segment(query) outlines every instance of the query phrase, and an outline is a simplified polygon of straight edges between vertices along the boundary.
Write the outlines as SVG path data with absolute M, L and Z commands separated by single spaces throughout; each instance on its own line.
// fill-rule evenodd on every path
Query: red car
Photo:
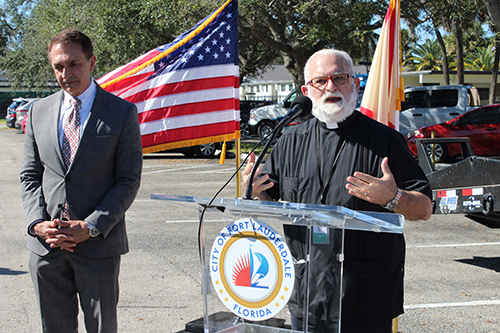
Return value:
M 24 117 L 21 123 L 21 129 L 23 133 L 26 133 L 26 124 L 29 112 L 24 116 Z
M 439 124 L 430 126 L 422 127 L 408 133 L 407 138 L 408 145 L 412 153 L 416 156 L 417 154 L 415 139 L 422 138 L 430 138 L 433 131 L 435 133 L 434 137 L 438 138 L 443 137 L 469 137 L 474 154 L 480 156 L 500 156 L 500 104 L 492 104 L 475 109 L 446 122 Z M 448 157 L 456 157 L 462 155 L 460 144 L 435 144 L 435 162 L 442 162 L 448 159 Z M 426 150 L 430 153 L 431 145 L 426 145 Z

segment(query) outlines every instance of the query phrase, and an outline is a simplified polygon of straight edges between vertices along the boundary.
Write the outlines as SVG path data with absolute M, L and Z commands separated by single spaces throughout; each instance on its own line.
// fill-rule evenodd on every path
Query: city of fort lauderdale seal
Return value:
M 268 319 L 279 313 L 287 303 L 291 295 L 294 282 L 294 273 L 293 260 L 289 249 L 283 238 L 269 225 L 259 220 L 244 218 L 233 222 L 223 228 L 216 238 L 212 247 L 209 264 L 212 283 L 216 293 L 222 302 L 228 309 L 241 318 L 252 321 L 260 321 Z

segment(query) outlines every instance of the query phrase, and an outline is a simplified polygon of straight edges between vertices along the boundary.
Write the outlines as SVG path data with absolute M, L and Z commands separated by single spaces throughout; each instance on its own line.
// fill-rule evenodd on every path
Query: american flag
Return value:
M 239 126 L 239 78 L 238 45 L 238 9 L 237 0 L 227 0 L 220 8 L 198 23 L 190 30 L 178 36 L 173 42 L 156 48 L 96 80 L 104 89 L 137 105 L 142 137 L 143 152 L 148 153 L 213 142 L 226 141 L 240 137 Z
M 399 131 L 399 113 L 395 111 L 401 110 L 401 103 L 404 99 L 404 87 L 402 75 L 401 54 L 400 4 L 400 0 L 390 0 L 390 4 L 385 17 L 378 43 L 376 48 L 362 100 L 360 111 L 364 114 Z

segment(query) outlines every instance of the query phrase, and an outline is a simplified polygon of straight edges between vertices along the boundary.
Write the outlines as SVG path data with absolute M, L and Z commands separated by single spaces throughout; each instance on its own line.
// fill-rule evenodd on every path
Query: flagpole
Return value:
M 235 157 L 236 165 L 236 169 L 238 169 L 240 165 L 241 161 L 240 144 L 240 138 L 237 138 L 235 144 L 235 149 L 236 159 Z M 242 197 L 241 190 L 241 170 L 237 172 L 236 177 L 236 197 L 238 198 Z

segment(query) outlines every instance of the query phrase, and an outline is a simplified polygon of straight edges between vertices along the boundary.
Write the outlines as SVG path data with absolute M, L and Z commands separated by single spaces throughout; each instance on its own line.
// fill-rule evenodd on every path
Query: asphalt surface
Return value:
M 120 332 L 182 332 L 187 322 L 200 318 L 203 312 L 200 290 L 200 271 L 197 242 L 197 227 L 198 211 L 191 206 L 179 205 L 150 199 L 151 193 L 212 197 L 235 170 L 235 159 L 227 159 L 225 165 L 219 165 L 217 159 L 204 160 L 163 153 L 145 155 L 141 190 L 127 215 L 127 225 L 131 252 L 122 257 L 120 299 L 118 314 Z M 405 222 L 405 232 L 407 244 L 405 290 L 405 314 L 398 318 L 398 331 L 407 333 L 434 332 L 500 332 L 500 230 L 487 228 L 460 215 L 433 215 L 429 221 Z M 28 271 L 28 251 L 25 247 L 26 231 L 20 195 L 19 174 L 22 158 L 24 136 L 20 131 L 0 126 L 0 332 L 41 332 L 38 307 Z M 233 180 L 219 196 L 234 199 L 237 184 Z M 86 331 L 80 319 L 80 331 Z

